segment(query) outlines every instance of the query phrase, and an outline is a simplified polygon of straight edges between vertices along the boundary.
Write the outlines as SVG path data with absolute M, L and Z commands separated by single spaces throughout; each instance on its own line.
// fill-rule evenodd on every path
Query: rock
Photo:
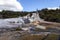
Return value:
M 21 38 L 22 37 L 28 34 L 29 33 L 17 31 L 12 32 L 2 33 L 0 37 L 0 40 L 20 40 Z

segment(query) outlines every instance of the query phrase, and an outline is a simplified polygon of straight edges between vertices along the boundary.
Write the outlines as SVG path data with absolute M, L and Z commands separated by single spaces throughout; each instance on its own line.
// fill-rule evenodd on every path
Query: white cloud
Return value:
M 23 8 L 20 3 L 16 0 L 0 0 L 0 12 L 2 10 L 6 10 L 17 11 L 22 11 L 23 9 Z
M 47 9 L 51 10 L 50 9 L 56 10 L 58 8 L 59 10 L 59 7 L 51 7 Z

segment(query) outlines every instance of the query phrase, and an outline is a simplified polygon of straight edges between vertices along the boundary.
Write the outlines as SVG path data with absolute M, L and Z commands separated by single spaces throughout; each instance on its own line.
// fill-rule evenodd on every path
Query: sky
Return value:
M 34 11 L 38 9 L 41 10 L 39 9 L 48 8 L 55 8 L 59 7 L 60 3 L 60 0 L 18 0 L 21 4 L 23 8 L 23 11 Z
M 38 9 L 39 10 L 44 9 L 42 8 L 47 8 L 52 9 L 50 8 L 55 9 L 58 7 L 59 7 L 60 3 L 60 0 L 0 0 L 0 12 L 1 10 L 5 10 L 18 11 L 34 11 Z

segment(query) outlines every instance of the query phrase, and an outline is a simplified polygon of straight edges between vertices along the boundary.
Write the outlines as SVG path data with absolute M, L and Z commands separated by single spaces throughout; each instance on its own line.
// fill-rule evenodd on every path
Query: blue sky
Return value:
M 18 0 L 21 4 L 23 7 L 23 11 L 33 11 L 37 9 L 49 8 L 52 7 L 50 8 L 54 7 L 58 7 L 60 4 L 60 0 Z

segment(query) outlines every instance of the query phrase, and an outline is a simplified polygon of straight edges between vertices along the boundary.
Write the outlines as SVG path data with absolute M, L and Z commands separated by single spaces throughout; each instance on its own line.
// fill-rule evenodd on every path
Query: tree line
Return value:
M 39 10 L 38 11 L 41 18 L 42 18 L 46 21 L 58 22 L 60 22 L 60 9 L 53 10 L 53 9 L 50 10 L 46 8 L 45 9 Z
M 50 9 L 50 10 L 46 8 L 44 9 L 43 9 L 35 11 L 30 12 L 24 11 L 19 12 L 9 11 L 4 10 L 0 12 L 0 19 L 9 18 L 13 18 L 21 16 L 21 17 L 26 15 L 29 14 L 30 14 L 31 17 L 32 13 L 34 13 L 38 12 L 40 17 L 41 18 L 45 20 L 46 21 L 56 22 L 60 22 L 60 9 L 55 9 L 57 10 Z

